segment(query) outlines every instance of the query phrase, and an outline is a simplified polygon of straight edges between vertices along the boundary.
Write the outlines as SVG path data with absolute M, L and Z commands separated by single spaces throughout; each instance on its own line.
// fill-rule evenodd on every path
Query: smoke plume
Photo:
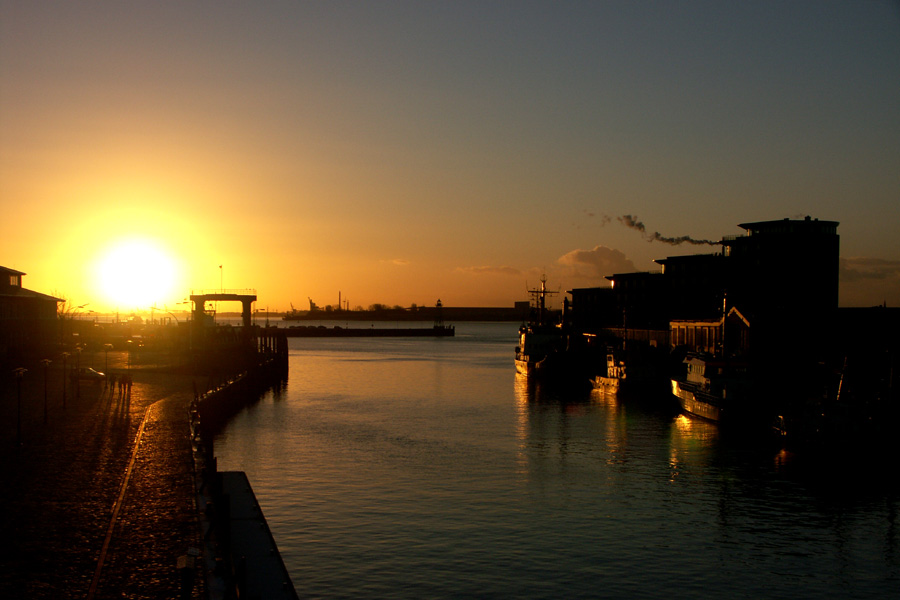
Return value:
M 659 232 L 647 233 L 646 227 L 636 216 L 630 215 L 625 215 L 617 218 L 620 222 L 627 227 L 639 231 L 644 238 L 649 242 L 657 241 L 672 245 L 679 245 L 685 243 L 696 245 L 719 245 L 717 241 L 701 239 L 696 239 L 689 236 L 669 237 L 661 235 Z

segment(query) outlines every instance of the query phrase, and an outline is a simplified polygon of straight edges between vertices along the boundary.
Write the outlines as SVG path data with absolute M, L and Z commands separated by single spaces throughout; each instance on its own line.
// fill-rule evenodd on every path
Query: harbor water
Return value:
M 290 373 L 287 385 L 241 412 L 215 440 L 220 470 L 246 470 L 300 596 L 318 598 L 878 598 L 895 597 L 900 587 L 897 464 L 854 446 L 825 453 L 786 452 L 776 445 L 731 436 L 712 425 L 675 414 L 667 397 L 619 399 L 580 387 L 565 389 L 535 385 L 516 375 L 513 360 L 517 323 L 460 323 L 453 338 L 290 338 Z

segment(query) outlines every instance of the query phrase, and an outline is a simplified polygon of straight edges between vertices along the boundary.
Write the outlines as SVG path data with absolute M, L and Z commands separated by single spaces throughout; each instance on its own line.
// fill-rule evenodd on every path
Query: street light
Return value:
M 80 370 L 80 357 L 82 352 L 82 348 L 80 346 L 76 346 L 75 350 L 76 354 L 76 376 L 75 380 L 76 386 L 76 398 L 80 398 L 80 377 L 77 376 Z
M 47 390 L 48 368 L 52 361 L 45 358 L 40 361 L 44 368 L 44 424 L 48 424 L 48 405 Z
M 21 385 L 22 379 L 27 371 L 27 369 L 21 367 L 13 370 L 17 381 L 17 445 L 22 445 L 21 430 Z
M 104 343 L 105 355 L 105 373 L 107 376 L 107 380 L 108 378 L 109 371 L 108 366 L 108 355 L 109 351 L 113 349 L 113 345 L 110 343 L 106 343 L 105 345 Z
M 61 355 L 63 359 L 63 408 L 66 409 L 66 397 L 67 363 L 67 358 L 71 355 L 67 352 L 62 352 Z

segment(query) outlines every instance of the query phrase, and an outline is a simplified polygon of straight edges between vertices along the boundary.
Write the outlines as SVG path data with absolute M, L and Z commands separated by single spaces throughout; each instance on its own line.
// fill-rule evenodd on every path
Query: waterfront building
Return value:
M 801 220 L 766 221 L 740 224 L 746 235 L 724 237 L 722 242 L 727 263 L 726 273 L 729 304 L 739 306 L 752 318 L 808 317 L 813 320 L 830 315 L 838 306 L 839 243 L 838 222 L 806 218 Z
M 667 294 L 668 312 L 670 319 L 690 320 L 703 319 L 720 319 L 723 314 L 723 301 L 725 294 L 725 273 L 726 267 L 725 256 L 721 253 L 676 256 L 655 260 L 661 266 Z
M 721 321 L 731 308 L 737 308 L 743 320 L 753 324 L 757 343 L 766 346 L 777 341 L 798 350 L 818 347 L 822 338 L 815 333 L 825 329 L 822 325 L 833 320 L 838 297 L 839 240 L 837 222 L 806 218 L 802 220 L 785 220 L 744 223 L 739 226 L 747 231 L 746 235 L 723 237 L 723 253 L 666 257 L 655 261 L 663 267 L 661 273 L 628 273 L 609 276 L 611 288 L 585 288 L 572 290 L 572 321 L 575 331 L 595 331 L 599 329 L 671 329 L 670 321 Z
M 42 350 L 56 341 L 58 332 L 57 306 L 61 299 L 24 288 L 22 284 L 23 272 L 0 266 L 0 360 L 10 359 Z

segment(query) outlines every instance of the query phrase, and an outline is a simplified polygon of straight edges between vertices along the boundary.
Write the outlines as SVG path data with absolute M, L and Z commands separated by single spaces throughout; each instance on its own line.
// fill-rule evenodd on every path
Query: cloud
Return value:
M 457 271 L 479 275 L 502 275 L 521 276 L 522 274 L 521 270 L 507 266 L 471 266 L 469 267 L 457 267 Z
M 599 245 L 590 250 L 574 250 L 560 257 L 557 262 L 564 267 L 570 269 L 573 277 L 594 279 L 598 280 L 608 275 L 619 273 L 633 272 L 637 270 L 633 262 L 620 251 Z
M 617 218 L 618 221 L 627 227 L 639 231 L 648 242 L 658 241 L 664 243 L 672 245 L 679 245 L 683 243 L 687 243 L 693 245 L 719 245 L 718 241 L 702 239 L 696 239 L 689 236 L 684 236 L 672 237 L 664 236 L 657 231 L 651 234 L 647 233 L 646 226 L 639 220 L 637 216 L 626 215 Z
M 383 260 L 380 262 L 391 264 L 397 266 L 407 266 L 411 264 L 409 260 L 397 258 L 388 260 Z
M 840 258 L 839 275 L 840 281 L 848 283 L 900 278 L 900 261 L 863 257 L 855 257 L 851 258 Z

